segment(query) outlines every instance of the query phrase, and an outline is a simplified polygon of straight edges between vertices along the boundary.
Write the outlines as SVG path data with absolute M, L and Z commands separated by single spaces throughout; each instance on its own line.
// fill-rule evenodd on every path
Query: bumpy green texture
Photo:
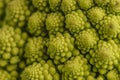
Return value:
M 93 6 L 93 0 L 75 0 L 77 1 L 79 6 L 80 6 L 81 9 L 86 10 L 87 10 Z
M 18 69 L 18 63 L 20 62 L 23 51 L 23 47 L 25 42 L 27 38 L 27 34 L 24 32 L 20 32 L 22 31 L 18 28 L 14 29 L 13 27 L 5 25 L 6 26 L 2 26 L 4 27 L 0 29 L 0 68 L 3 68 L 11 73 L 11 74 L 16 72 L 17 74 L 16 70 Z
M 0 69 L 0 80 L 12 80 L 11 76 L 7 71 Z
M 4 12 L 5 6 L 5 4 L 3 0 L 0 0 L 0 17 L 2 17 Z M 0 18 L 0 20 L 1 20 L 1 19 Z
M 65 34 L 57 33 L 56 36 L 51 36 L 47 46 L 48 47 L 47 52 L 48 56 L 49 55 L 51 59 L 53 59 L 55 64 L 58 64 L 63 63 L 69 59 L 72 55 L 72 52 L 74 48 L 73 44 L 74 46 L 74 38 L 71 37 L 69 33 L 66 32 Z
M 104 76 L 100 75 L 96 77 L 89 75 L 86 80 L 105 80 Z
M 104 74 L 110 70 L 114 69 L 115 66 L 118 65 L 118 62 L 120 58 L 120 56 L 119 52 L 118 47 L 113 40 L 108 41 L 108 42 L 101 40 L 100 40 L 96 46 L 90 51 L 90 64 L 94 65 L 93 69 L 95 72 L 99 72 L 100 74 Z
M 105 80 L 105 78 L 104 77 L 100 75 L 100 76 L 97 77 L 96 80 Z
M 0 0 L 0 80 L 120 80 L 120 0 Z
M 119 25 L 120 23 L 120 16 L 118 14 L 116 17 L 118 21 Z
M 27 67 L 25 69 L 22 73 L 21 76 L 21 80 L 60 80 L 59 77 L 59 75 L 55 67 L 52 62 L 53 61 L 48 60 L 50 61 L 44 62 L 46 61 L 42 61 L 39 63 L 34 63 L 31 65 L 30 65 Z
M 22 27 L 25 25 L 25 22 L 30 14 L 30 12 L 28 8 L 27 3 L 25 0 L 13 0 L 9 2 L 6 9 L 6 23 L 7 23 L 12 26 L 14 26 L 17 27 L 15 26 Z
M 62 0 L 61 5 L 61 7 L 60 7 L 64 14 L 65 13 L 66 14 L 71 12 L 72 11 L 76 10 L 78 8 L 76 0 Z
M 94 0 L 95 4 L 97 4 L 97 6 L 101 6 L 102 7 L 107 5 L 110 1 L 111 0 Z
M 101 23 L 97 24 L 96 28 L 98 29 L 98 33 L 99 33 L 101 39 L 109 39 L 116 38 L 118 33 L 120 32 L 120 25 L 117 18 L 115 17 L 117 16 L 111 15 L 107 15 L 109 16 L 105 16 L 103 20 L 99 22 Z
M 54 13 L 51 13 L 47 15 L 46 22 L 46 29 L 48 30 L 49 34 L 56 34 L 58 32 L 63 32 L 64 30 L 64 17 L 62 13 L 58 12 Z
M 46 51 L 45 45 L 45 41 L 43 37 L 32 37 L 34 38 L 29 38 L 25 46 L 25 52 L 24 56 L 26 59 L 26 63 L 29 64 L 33 63 L 34 62 L 40 62 L 40 61 L 46 53 L 45 51 Z
M 35 6 L 38 10 L 48 12 L 49 11 L 48 6 L 48 1 L 46 0 L 32 0 L 32 4 L 34 5 L 34 8 Z
M 100 22 L 100 20 L 104 19 L 103 18 L 106 14 L 105 15 L 105 10 L 100 7 L 94 7 L 90 9 L 89 9 L 87 13 L 87 17 L 90 18 L 88 20 L 94 25 Z
M 98 39 L 99 39 L 97 33 L 96 35 L 96 31 L 93 29 L 88 29 L 81 31 L 78 35 L 74 36 L 76 37 L 75 40 L 75 44 L 82 53 L 85 54 L 85 53 L 90 51 L 90 49 L 94 47 L 97 43 Z
M 60 9 L 61 0 L 48 0 L 51 11 L 56 11 Z
M 32 35 L 37 36 L 42 35 L 40 36 L 45 36 L 46 35 L 45 22 L 46 17 L 46 13 L 37 11 L 37 12 L 34 13 L 29 17 L 28 22 L 27 31 Z
M 119 80 L 120 78 L 120 77 L 117 70 L 112 70 L 108 72 L 106 76 L 107 76 L 107 80 Z
M 118 14 L 120 14 L 120 0 L 110 0 L 110 1 L 107 8 L 107 13 Z
M 65 27 L 69 30 L 71 34 L 75 34 L 80 32 L 81 30 L 85 29 L 86 25 L 85 27 L 86 20 L 86 16 L 85 18 L 84 15 L 79 9 L 78 11 L 74 11 L 70 13 L 65 16 L 66 20 L 65 19 L 66 26 Z
M 106 79 L 102 76 L 99 76 L 96 78 L 90 75 L 91 76 L 88 76 L 86 80 L 104 80 Z
M 1 22 L 4 18 L 6 14 L 5 12 L 6 8 L 6 5 L 12 0 L 0 0 L 0 20 Z
M 87 80 L 94 80 L 96 79 L 92 76 L 90 74 L 87 78 Z
M 86 79 L 89 74 L 89 69 L 90 69 L 86 59 L 81 56 L 77 56 L 70 59 L 70 60 L 65 63 L 65 66 L 64 64 L 61 72 L 62 74 L 62 79 L 60 80 L 86 80 Z
M 1 27 L 4 22 L 4 19 L 6 15 L 6 10 L 7 4 L 12 0 L 0 0 L 0 25 Z

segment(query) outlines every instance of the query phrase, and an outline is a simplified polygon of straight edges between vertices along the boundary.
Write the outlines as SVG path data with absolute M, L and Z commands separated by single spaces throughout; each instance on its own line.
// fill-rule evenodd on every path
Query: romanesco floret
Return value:
M 107 15 L 109 16 L 105 16 L 104 19 L 99 22 L 99 24 L 97 24 L 96 28 L 98 29 L 98 33 L 99 33 L 101 39 L 109 39 L 116 38 L 118 33 L 120 33 L 120 25 L 116 16 L 114 15 Z
M 20 32 L 22 31 L 18 28 L 14 29 L 14 28 L 10 26 L 4 25 L 0 30 L 0 68 L 3 68 L 8 71 L 12 73 L 12 72 L 14 73 L 18 68 L 18 63 L 20 62 L 22 53 L 23 53 L 23 47 L 25 42 L 27 38 L 27 34 L 24 32 Z
M 89 75 L 86 80 L 105 80 L 104 76 L 100 75 L 96 77 Z
M 95 80 L 95 78 L 93 76 L 89 75 L 86 80 Z
M 53 59 L 55 64 L 58 64 L 63 63 L 69 59 L 72 55 L 72 52 L 74 48 L 73 43 L 74 45 L 74 38 L 71 37 L 69 33 L 66 32 L 63 36 L 61 33 L 57 33 L 56 36 L 51 36 L 49 41 L 47 45 L 48 49 L 47 50 L 47 54 L 51 57 L 49 58 Z
M 39 10 L 42 11 L 49 12 L 48 4 L 48 0 L 32 0 L 32 3 L 34 6 L 35 7 Z
M 98 76 L 96 80 L 105 80 L 104 76 L 100 76 L 102 75 Z
M 69 30 L 71 34 L 75 34 L 80 32 L 81 30 L 85 29 L 85 23 L 86 23 L 84 19 L 81 15 L 82 13 L 80 15 L 79 11 L 74 11 L 70 13 L 65 16 L 66 20 L 65 19 L 66 26 L 65 27 Z
M 90 18 L 88 20 L 94 25 L 100 22 L 106 14 L 105 15 L 105 10 L 100 7 L 94 7 L 90 9 L 89 9 L 87 13 L 87 17 Z
M 70 13 L 70 12 L 78 9 L 77 3 L 76 0 L 62 0 L 61 5 L 61 7 L 60 7 L 64 14 L 66 14 Z
M 60 9 L 61 1 L 62 0 L 48 0 L 51 11 L 58 11 Z
M 30 14 L 30 10 L 28 9 L 28 5 L 26 1 L 27 0 L 13 0 L 9 2 L 6 9 L 6 23 L 12 26 L 18 27 L 16 26 L 20 27 L 23 27 L 25 25 L 26 21 Z
M 117 70 L 112 70 L 110 71 L 106 74 L 107 80 L 119 80 L 120 78 L 120 77 Z
M 97 43 L 98 39 L 99 39 L 97 33 L 96 35 L 96 31 L 93 29 L 88 29 L 84 30 L 80 32 L 78 32 L 80 33 L 75 36 L 76 37 L 75 40 L 75 44 L 82 53 L 84 54 L 90 51 L 90 49 L 94 47 Z
M 96 73 L 96 71 L 100 73 L 100 74 L 104 74 L 110 70 L 112 70 L 117 64 L 118 66 L 118 63 L 120 56 L 118 47 L 113 40 L 107 41 L 100 40 L 96 46 L 95 45 L 94 50 L 93 48 L 90 52 L 91 57 L 90 58 L 90 64 L 94 65 L 93 69 Z
M 39 63 L 34 63 L 31 65 L 30 65 L 27 67 L 25 69 L 22 73 L 21 76 L 21 80 L 60 80 L 59 77 L 59 75 L 55 67 L 52 62 L 53 61 L 48 60 L 50 61 L 44 62 L 46 61 L 42 61 Z
M 63 65 L 63 67 L 61 71 L 62 75 L 62 79 L 60 80 L 86 80 L 86 79 L 89 74 L 90 66 L 88 64 L 86 59 L 81 56 L 75 56 L 77 57 L 73 57 Z
M 116 14 L 120 14 L 120 0 L 110 0 L 110 1 L 107 6 L 107 13 L 110 14 L 108 13 Z
M 93 0 L 76 0 L 81 9 L 86 10 L 87 10 L 93 6 L 94 4 L 93 5 Z
M 12 80 L 12 77 L 11 76 L 7 71 L 0 69 L 0 80 Z
M 107 5 L 110 1 L 111 0 L 94 0 L 95 4 L 98 4 L 96 5 L 102 7 Z
M 34 13 L 29 17 L 28 22 L 27 31 L 32 35 L 37 36 L 42 35 L 40 36 L 45 36 L 46 34 L 45 24 L 46 14 L 45 12 L 40 12 L 38 11 Z
M 40 37 L 37 37 L 29 38 L 25 46 L 25 52 L 24 56 L 26 59 L 26 63 L 29 64 L 33 63 L 34 62 L 40 62 L 43 57 L 46 53 L 45 51 L 46 51 L 45 45 L 45 41 L 44 38 L 39 36 Z
M 47 15 L 46 22 L 46 29 L 48 30 L 49 34 L 56 34 L 58 32 L 63 32 L 64 30 L 64 18 L 63 14 L 59 12 L 54 12 L 56 13 L 51 13 Z

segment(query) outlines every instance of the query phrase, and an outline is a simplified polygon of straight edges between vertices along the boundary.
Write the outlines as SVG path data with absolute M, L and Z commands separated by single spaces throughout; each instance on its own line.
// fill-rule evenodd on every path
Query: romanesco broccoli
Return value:
M 120 0 L 0 0 L 0 80 L 120 80 Z

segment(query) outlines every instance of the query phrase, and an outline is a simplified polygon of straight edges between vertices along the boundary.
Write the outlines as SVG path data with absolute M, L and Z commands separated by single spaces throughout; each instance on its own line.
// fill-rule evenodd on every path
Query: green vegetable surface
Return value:
M 120 0 L 0 0 L 0 80 L 120 80 Z

